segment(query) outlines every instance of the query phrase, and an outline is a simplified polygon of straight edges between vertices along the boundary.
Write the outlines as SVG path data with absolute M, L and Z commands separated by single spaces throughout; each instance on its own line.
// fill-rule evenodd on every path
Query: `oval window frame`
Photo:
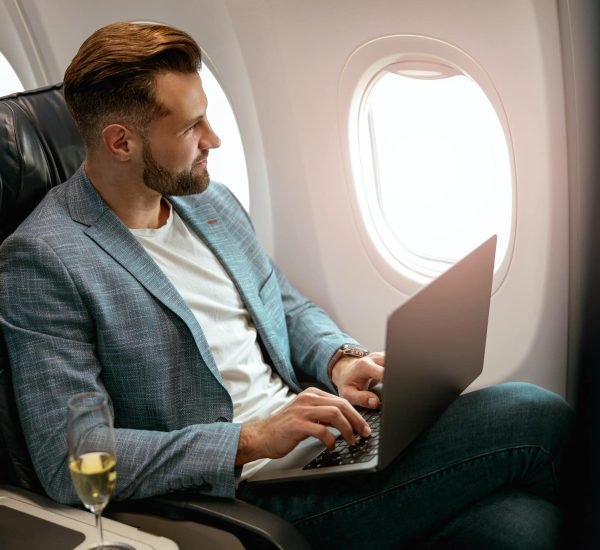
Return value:
M 510 165 L 512 204 L 511 221 L 505 255 L 496 265 L 492 291 L 496 292 L 506 277 L 513 256 L 517 217 L 518 197 L 513 142 L 505 109 L 499 93 L 490 76 L 474 58 L 459 48 L 447 42 L 429 36 L 408 34 L 404 35 L 390 35 L 374 39 L 357 48 L 346 61 L 340 76 L 338 91 L 338 122 L 350 198 L 362 243 L 367 254 L 374 266 L 387 282 L 404 293 L 412 294 L 434 278 L 406 265 L 389 250 L 374 223 L 370 202 L 366 195 L 368 186 L 361 184 L 364 171 L 361 160 L 359 130 L 362 108 L 370 90 L 380 74 L 390 66 L 400 63 L 416 66 L 421 62 L 426 66 L 443 65 L 467 76 L 479 86 L 492 105 L 503 129 Z

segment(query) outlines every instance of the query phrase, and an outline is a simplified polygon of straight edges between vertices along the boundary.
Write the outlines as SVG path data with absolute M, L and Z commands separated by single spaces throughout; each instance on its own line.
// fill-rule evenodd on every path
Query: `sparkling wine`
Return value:
M 82 502 L 89 508 L 93 510 L 102 510 L 108 502 L 116 482 L 116 460 L 114 456 L 109 453 L 103 452 L 92 452 L 83 454 L 75 459 L 71 459 L 69 463 L 69 467 L 75 488 Z

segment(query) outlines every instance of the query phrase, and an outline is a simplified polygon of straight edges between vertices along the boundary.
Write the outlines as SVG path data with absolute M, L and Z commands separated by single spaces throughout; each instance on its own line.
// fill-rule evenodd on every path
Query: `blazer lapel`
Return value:
M 169 197 L 178 213 L 184 221 L 194 232 L 198 234 L 219 260 L 232 279 L 241 297 L 253 318 L 258 317 L 262 306 L 256 290 L 256 282 L 251 269 L 225 224 L 211 204 L 206 202 L 192 208 L 178 197 Z
M 81 168 L 74 178 L 79 177 L 81 181 L 70 188 L 71 192 L 68 201 L 72 219 L 88 226 L 85 233 L 119 264 L 136 278 L 141 285 L 160 302 L 175 313 L 188 327 L 195 341 L 201 356 L 208 368 L 219 382 L 223 382 L 205 337 L 196 319 L 187 305 L 168 279 L 127 228 L 113 212 L 94 189 Z
M 287 361 L 276 344 L 272 331 L 267 321 L 268 317 L 257 290 L 257 282 L 254 275 L 254 270 L 241 250 L 219 214 L 209 202 L 203 202 L 192 207 L 179 197 L 169 197 L 173 205 L 183 220 L 193 231 L 197 233 L 220 261 L 234 283 L 251 317 L 259 335 L 277 371 L 291 387 L 298 389 L 296 381 L 289 374 L 290 368 Z

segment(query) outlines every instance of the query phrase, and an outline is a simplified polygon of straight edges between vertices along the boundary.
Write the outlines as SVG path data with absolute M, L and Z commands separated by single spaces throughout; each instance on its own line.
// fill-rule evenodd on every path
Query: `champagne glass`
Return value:
M 101 514 L 109 500 L 116 483 L 116 458 L 112 416 L 109 409 L 107 398 L 104 394 L 90 392 L 75 395 L 68 401 L 68 412 L 67 433 L 69 452 L 69 468 L 74 486 L 85 507 L 94 513 L 98 537 L 97 549 L 104 548 Z

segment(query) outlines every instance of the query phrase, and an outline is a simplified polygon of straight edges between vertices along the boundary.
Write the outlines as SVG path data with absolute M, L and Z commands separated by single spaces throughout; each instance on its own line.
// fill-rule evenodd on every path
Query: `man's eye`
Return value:
M 199 120 L 191 126 L 185 130 L 185 133 L 189 133 L 193 130 L 200 127 L 202 123 L 202 120 Z

